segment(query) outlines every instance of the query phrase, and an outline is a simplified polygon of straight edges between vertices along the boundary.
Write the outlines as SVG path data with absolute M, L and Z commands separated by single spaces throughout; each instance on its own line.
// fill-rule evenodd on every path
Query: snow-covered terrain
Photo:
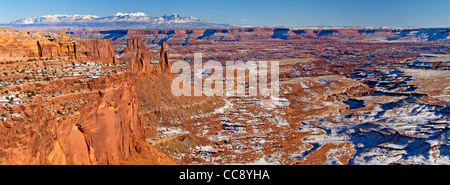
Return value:
M 86 22 L 94 20 L 99 18 L 98 16 L 92 15 L 77 15 L 79 14 L 71 15 L 66 15 L 57 14 L 53 15 L 45 15 L 41 17 L 35 18 L 25 18 L 9 23 L 14 25 L 17 24 L 25 25 L 34 24 L 52 24 L 66 22 L 66 23 L 81 22 Z
M 79 14 L 71 15 L 46 15 L 35 18 L 25 18 L 3 25 L 20 27 L 33 26 L 74 26 L 97 27 L 115 27 L 119 26 L 123 29 L 141 28 L 145 29 L 158 28 L 182 28 L 197 27 L 210 28 L 233 27 L 229 25 L 209 22 L 205 20 L 193 17 L 183 16 L 175 13 L 158 17 L 151 17 L 142 12 L 132 13 L 125 13 L 119 12 L 112 16 L 101 17 L 94 15 L 77 15 Z

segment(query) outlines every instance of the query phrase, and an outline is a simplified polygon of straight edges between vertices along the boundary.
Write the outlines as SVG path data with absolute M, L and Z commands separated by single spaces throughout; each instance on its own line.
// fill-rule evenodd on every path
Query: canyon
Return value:
M 381 29 L 355 28 L 239 28 L 134 30 L 47 32 L 19 30 L 0 28 L 0 110 L 2 122 L 0 126 L 0 164 L 288 164 L 302 165 L 315 164 L 450 164 L 448 143 L 450 86 L 449 28 L 385 28 Z M 172 62 L 185 61 L 193 65 L 194 53 L 203 53 L 203 62 L 214 60 L 223 64 L 227 61 L 279 61 L 280 96 L 173 96 L 169 85 L 177 74 L 172 74 Z M 204 76 L 212 75 L 212 71 L 201 69 Z
M 2 62 L 2 104 L 1 155 L 0 160 L 2 164 L 120 164 L 124 163 L 149 164 L 175 164 L 177 163 L 144 141 L 145 132 L 139 113 L 138 93 L 139 88 L 136 84 L 144 74 L 155 76 L 161 73 L 155 70 L 153 74 L 150 68 L 138 69 L 139 65 L 126 65 L 116 62 L 111 40 L 78 40 L 68 35 L 33 32 L 26 32 L 8 29 L 3 31 L 1 38 L 11 42 L 2 42 L 2 58 L 8 62 Z M 172 78 L 164 74 L 158 78 Z M 11 58 L 17 59 L 12 62 Z M 136 60 L 131 63 L 140 62 Z M 21 82 L 16 81 L 23 78 Z

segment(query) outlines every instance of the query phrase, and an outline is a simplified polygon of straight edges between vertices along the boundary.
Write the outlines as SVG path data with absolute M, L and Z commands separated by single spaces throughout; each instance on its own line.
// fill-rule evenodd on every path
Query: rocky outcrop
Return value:
M 153 67 L 151 65 L 151 60 L 150 60 L 155 54 L 147 49 L 147 48 L 144 44 L 142 38 L 138 36 L 136 36 L 129 39 L 128 38 L 128 43 L 121 57 L 121 60 L 125 62 L 129 62 L 131 68 L 134 73 L 138 75 L 141 74 L 146 74 L 152 71 L 153 71 Z
M 25 56 L 34 57 L 39 57 L 39 53 L 37 45 L 38 39 L 31 37 L 27 32 L 23 31 L 17 31 L 9 29 L 0 29 L 0 58 L 16 58 Z
M 112 40 L 95 39 L 87 40 L 81 40 L 73 38 L 71 35 L 63 33 L 50 33 L 40 32 L 20 31 L 8 29 L 0 29 L 0 58 L 14 60 L 26 58 L 74 58 L 80 61 L 98 61 L 108 63 L 113 63 L 115 60 L 115 53 L 112 44 Z
M 360 97 L 369 95 L 373 93 L 375 91 L 367 85 L 362 83 L 357 83 L 357 84 L 350 86 L 347 87 L 340 92 L 326 95 L 324 98 L 324 100 L 331 101 L 345 101 L 349 99 L 351 97 Z
M 0 164 L 120 164 L 131 158 L 140 158 L 139 164 L 176 164 L 161 152 L 152 149 L 144 139 L 144 129 L 139 114 L 139 108 L 135 75 L 131 72 L 114 75 L 110 75 L 92 80 L 79 85 L 78 88 L 86 90 L 87 92 L 46 99 L 37 96 L 37 103 L 15 106 L 13 112 L 22 112 L 22 116 L 18 118 L 9 118 L 0 124 Z M 20 91 L 28 91 L 33 90 L 39 93 L 56 90 L 61 86 L 73 84 L 73 80 L 58 81 L 58 84 L 45 82 L 33 86 L 29 85 L 21 87 Z M 57 105 L 66 106 L 75 104 L 82 107 L 72 114 L 60 113 L 60 111 L 46 109 L 46 107 Z M 165 160 L 147 158 L 141 159 L 142 152 L 149 150 L 153 152 L 152 156 L 157 156 Z M 36 91 L 38 85 L 41 90 Z
M 40 40 L 38 41 L 37 42 L 38 52 L 38 56 L 42 58 L 63 57 L 75 57 L 75 43 L 73 42 L 54 42 L 47 40 Z
M 98 61 L 108 63 L 114 63 L 115 57 L 115 53 L 112 44 L 112 40 L 108 39 L 109 40 L 82 40 L 75 43 L 75 56 L 77 60 L 84 61 Z
M 138 90 L 137 79 L 146 78 L 150 76 L 138 75 L 148 73 L 137 73 L 133 69 L 118 73 L 114 72 L 95 77 L 78 76 L 71 78 L 66 78 L 42 81 L 33 81 L 20 85 L 12 84 L 4 88 L 10 92 L 18 93 L 13 98 L 22 100 L 13 103 L 3 103 L 0 107 L 0 164 L 71 164 L 75 165 L 98 164 L 176 164 L 176 162 L 146 142 L 144 127 L 139 114 Z M 84 40 L 73 42 L 74 59 L 70 60 L 64 59 L 47 61 L 46 69 L 58 70 L 55 66 L 62 66 L 70 62 L 70 66 L 75 66 L 75 62 L 97 59 L 105 59 L 101 62 L 111 62 L 114 58 L 111 40 Z M 58 40 L 56 35 L 52 35 L 53 41 L 48 39 L 42 42 L 34 42 L 35 51 L 18 53 L 27 57 L 48 55 L 54 57 L 61 55 L 61 49 L 57 50 L 62 42 L 70 42 L 66 40 Z M 149 52 L 145 49 L 138 49 L 140 61 L 143 66 L 137 68 L 146 72 L 151 70 Z M 30 35 L 45 34 L 41 33 L 29 33 L 21 32 L 22 37 L 17 36 L 6 39 L 5 45 L 13 45 L 10 40 L 34 40 Z M 2 68 L 14 68 L 9 64 L 1 63 Z M 90 70 L 88 66 L 76 65 L 83 70 Z M 15 77 L 10 75 L 6 78 L 15 79 Z M 2 91 L 2 96 L 9 93 Z M 118 67 L 115 65 L 104 65 L 112 67 Z M 58 63 L 50 67 L 50 63 Z M 136 46 L 143 46 L 142 42 Z M 24 43 L 21 47 L 28 46 Z M 30 38 L 25 38 L 27 34 Z
M 72 120 L 61 123 L 57 131 L 58 138 L 57 141 L 60 145 L 69 164 L 116 164 L 120 161 L 128 158 L 134 153 L 138 152 L 137 146 L 139 142 L 143 140 L 143 127 L 139 117 L 135 86 L 132 85 L 132 79 L 119 77 L 117 80 L 113 79 L 105 79 L 110 86 L 99 92 L 98 99 L 85 107 L 82 112 L 78 120 Z
M 147 63 L 150 64 L 150 57 L 154 56 L 154 53 L 149 51 L 143 42 L 143 41 L 142 37 L 138 36 L 133 36 L 128 39 L 127 44 L 120 57 L 120 61 L 127 63 L 132 63 L 132 65 L 134 65 L 133 63 L 139 63 L 138 66 L 131 68 L 136 68 L 136 67 L 141 69 L 143 68 L 147 68 L 147 66 L 143 66 Z M 140 61 L 136 62 L 134 62 L 138 59 Z
M 161 45 L 160 56 L 159 62 L 156 66 L 152 67 L 151 64 L 151 59 L 155 54 L 152 52 L 148 51 L 142 41 L 142 37 L 132 37 L 128 42 L 128 44 L 123 53 L 120 60 L 130 60 L 129 57 L 131 54 L 135 53 L 135 59 L 130 62 L 131 69 L 137 74 L 147 74 L 153 71 L 160 73 L 170 74 L 172 69 L 171 64 L 169 60 L 169 55 L 164 41 Z
M 153 53 L 147 50 L 143 50 L 139 49 L 136 53 L 136 59 L 135 61 L 131 63 L 131 68 L 135 73 L 136 74 L 146 74 L 152 71 L 153 71 L 154 68 L 151 66 L 151 62 L 150 58 L 154 55 Z
M 148 50 L 146 46 L 144 45 L 142 37 L 138 36 L 135 36 L 128 38 L 127 45 L 125 49 L 124 48 L 124 53 L 130 53 L 134 52 L 138 50 Z
M 160 56 L 160 61 L 158 67 L 159 67 L 159 71 L 163 73 L 167 73 L 167 74 L 171 73 L 172 69 L 171 62 L 170 64 L 169 58 L 169 54 L 166 48 L 166 44 L 164 41 L 161 45 Z

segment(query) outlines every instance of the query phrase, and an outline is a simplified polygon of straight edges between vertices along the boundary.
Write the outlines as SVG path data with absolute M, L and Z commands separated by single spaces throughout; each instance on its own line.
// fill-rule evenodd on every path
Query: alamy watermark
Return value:
M 246 96 L 279 97 L 279 61 L 257 61 L 250 61 L 246 62 L 240 61 L 226 61 L 225 66 L 220 62 L 212 60 L 202 64 L 202 53 L 194 53 L 194 59 L 193 70 L 191 69 L 191 65 L 185 61 L 178 61 L 172 64 L 172 73 L 176 73 L 178 74 L 172 82 L 171 87 L 172 95 L 177 96 Z

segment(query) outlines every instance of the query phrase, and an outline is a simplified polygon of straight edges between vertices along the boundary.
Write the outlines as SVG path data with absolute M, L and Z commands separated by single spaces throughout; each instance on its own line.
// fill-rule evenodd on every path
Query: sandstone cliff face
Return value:
M 6 164 L 119 164 L 131 158 L 140 158 L 139 164 L 176 164 L 173 160 L 153 148 L 144 140 L 144 129 L 139 116 L 139 107 L 136 89 L 136 75 L 130 72 L 107 76 L 90 81 L 86 85 L 81 84 L 79 88 L 89 90 L 85 93 L 69 95 L 46 100 L 41 97 L 37 97 L 38 103 L 15 107 L 15 112 L 23 112 L 21 119 L 7 119 L 0 127 L 0 163 Z M 62 115 L 44 108 L 53 105 L 63 105 L 86 101 L 82 107 L 72 115 Z M 58 86 L 73 84 L 73 80 L 59 81 L 58 85 L 46 82 L 35 86 L 29 85 L 19 88 L 24 91 L 35 90 L 38 85 L 42 92 L 56 90 Z M 151 155 L 141 153 L 149 150 L 154 153 L 150 156 L 157 156 L 159 159 L 136 157 L 143 155 Z
M 122 61 L 130 63 L 130 67 L 136 75 L 137 74 L 146 74 L 152 71 L 153 71 L 153 67 L 151 65 L 151 59 L 154 55 L 154 53 L 149 51 L 146 46 L 145 46 L 141 37 L 136 36 L 129 39 L 128 38 L 128 43 L 126 48 L 125 48 L 121 58 Z
M 127 63 L 131 63 L 133 69 L 140 69 L 144 71 L 148 71 L 150 66 L 150 58 L 154 56 L 154 53 L 149 51 L 143 42 L 143 41 L 142 37 L 138 36 L 134 36 L 130 38 L 129 38 L 127 42 L 127 45 L 124 50 L 120 58 L 121 61 Z M 135 64 L 139 66 L 134 66 Z
M 35 81 L 19 85 L 11 85 L 5 89 L 21 94 L 33 91 L 37 95 L 27 99 L 29 101 L 16 104 L 0 104 L 0 109 L 2 113 L 8 112 L 8 116 L 0 118 L 0 164 L 140 164 L 176 164 L 175 161 L 156 149 L 145 141 L 145 133 L 139 112 L 137 79 L 145 78 L 143 74 L 150 75 L 149 71 L 151 71 L 149 51 L 141 49 L 142 41 L 132 50 L 137 49 L 139 61 L 129 65 L 140 70 L 129 70 L 119 73 L 115 73 L 94 78 L 80 76 L 41 82 Z M 76 62 L 102 58 L 104 62 L 112 62 L 114 55 L 111 40 L 89 40 L 75 42 L 73 46 Z M 64 46 L 61 42 L 69 43 L 66 54 L 70 54 L 71 44 L 65 40 L 55 41 L 34 42 L 35 51 L 18 53 L 27 57 L 36 56 L 48 56 L 55 57 L 61 55 L 62 49 L 57 47 Z M 48 63 L 61 62 L 61 66 L 65 61 L 55 60 Z M 0 64 L 4 67 L 11 67 L 11 64 Z M 21 40 L 21 38 L 11 37 L 15 40 Z M 25 48 L 25 44 L 19 46 Z M 11 38 L 5 39 L 10 42 Z M 28 36 L 28 33 L 21 33 Z
M 112 46 L 112 40 L 81 40 L 83 41 L 78 41 L 75 45 L 75 55 L 77 60 L 86 61 L 91 61 L 96 60 L 102 62 L 109 63 L 113 63 L 115 59 L 115 54 L 114 50 Z
M 169 54 L 166 48 L 166 44 L 164 41 L 161 45 L 160 56 L 160 61 L 158 67 L 160 72 L 168 74 L 170 74 L 172 70 L 171 64 L 169 60 Z
M 39 40 L 38 42 L 37 40 L 38 56 L 41 57 L 49 58 L 56 57 L 63 57 L 61 56 L 68 57 L 74 57 L 75 55 L 75 43 L 73 42 L 54 42 L 47 40 Z
M 129 61 L 131 69 L 137 74 L 147 74 L 153 71 L 157 73 L 171 74 L 172 67 L 169 58 L 169 53 L 166 48 L 166 44 L 164 41 L 161 45 L 159 63 L 154 67 L 151 66 L 151 59 L 155 54 L 147 49 L 143 42 L 142 38 L 138 36 L 134 36 L 128 40 L 128 43 L 120 59 L 124 61 Z M 129 58 L 134 55 L 134 58 Z
M 38 57 L 39 53 L 37 45 L 38 39 L 31 37 L 26 37 L 22 36 L 22 37 L 19 35 L 28 35 L 26 32 L 22 31 L 16 31 L 8 29 L 4 29 L 0 30 L 0 58 L 13 58 L 26 56 L 33 57 Z
M 142 37 L 138 36 L 134 36 L 130 38 L 128 38 L 126 49 L 125 47 L 124 52 L 124 53 L 128 53 L 135 52 L 138 50 L 148 50 L 146 46 L 144 45 Z
M 103 90 L 99 91 L 99 96 L 97 101 L 91 103 L 84 108 L 78 120 L 71 120 L 61 123 L 58 129 L 58 137 L 57 141 L 61 146 L 62 150 L 66 156 L 67 162 L 71 164 L 116 164 L 120 161 L 130 157 L 133 153 L 137 152 L 137 143 L 143 139 L 143 131 L 138 112 L 138 106 L 136 96 L 135 87 L 130 85 L 131 79 L 121 77 L 116 80 L 112 79 L 104 79 L 110 85 Z
M 112 40 L 81 40 L 79 41 L 64 33 L 49 33 L 33 32 L 19 31 L 8 29 L 0 29 L 0 58 L 15 60 L 25 58 L 75 58 L 80 61 L 98 61 L 108 63 L 113 63 L 114 61 L 115 53 L 112 44 Z
M 98 92 L 88 93 L 90 101 L 74 115 L 70 116 L 59 115 L 55 112 L 48 112 L 41 107 L 49 106 L 42 98 L 35 104 L 20 106 L 19 111 L 25 113 L 20 120 L 10 119 L 3 123 L 0 136 L 2 145 L 0 160 L 4 164 L 114 164 L 128 157 L 136 151 L 136 145 L 143 135 L 142 125 L 139 119 L 135 88 L 130 85 L 130 78 L 125 76 L 107 77 L 93 81 L 91 87 L 102 89 Z M 61 100 L 55 99 L 51 103 L 64 104 L 64 101 L 75 101 L 79 99 L 85 99 L 84 95 L 74 95 Z M 54 87 L 54 83 L 44 83 L 39 85 L 44 90 L 50 90 Z M 31 86 L 26 86 L 23 90 L 36 90 Z
M 12 121 L 4 122 L 0 127 L 0 163 L 5 165 L 10 164 L 47 164 L 47 157 L 53 144 L 54 140 L 56 125 L 51 122 L 49 117 L 53 117 L 55 115 L 47 115 L 37 103 L 33 105 L 29 105 L 17 107 L 18 110 L 22 111 L 24 115 L 27 119 L 22 122 L 20 121 Z
M 152 71 L 153 71 L 154 68 L 151 65 L 151 61 L 150 59 L 153 55 L 153 53 L 147 50 L 137 50 L 136 54 L 136 58 L 135 61 L 131 62 L 131 67 L 134 72 L 139 75 L 142 74 L 147 74 Z

